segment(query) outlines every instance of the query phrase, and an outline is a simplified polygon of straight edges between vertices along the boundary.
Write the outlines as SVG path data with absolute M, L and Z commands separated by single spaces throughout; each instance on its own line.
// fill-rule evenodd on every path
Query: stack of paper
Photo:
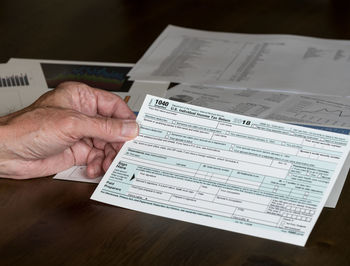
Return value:
M 100 183 L 92 198 L 107 203 L 149 213 L 295 244 L 304 245 L 321 211 L 324 206 L 335 207 L 349 169 L 350 85 L 347 78 L 350 67 L 350 42 L 281 35 L 251 35 L 205 32 L 169 26 L 157 39 L 128 75 L 133 79 L 169 81 L 180 84 L 169 89 L 166 96 L 170 100 L 148 96 L 138 117 L 141 128 L 140 136 L 125 145 Z M 274 122 L 270 120 L 288 122 L 289 124 Z M 206 109 L 200 106 L 215 108 Z

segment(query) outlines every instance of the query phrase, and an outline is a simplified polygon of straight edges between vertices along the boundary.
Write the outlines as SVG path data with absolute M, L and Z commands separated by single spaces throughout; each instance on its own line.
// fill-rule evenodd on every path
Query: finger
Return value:
M 100 176 L 103 172 L 102 165 L 102 163 L 104 159 L 104 152 L 101 150 L 94 148 L 93 148 L 90 153 L 88 157 L 87 168 L 87 173 L 88 177 L 93 178 Z
M 72 146 L 70 148 L 71 151 L 73 156 L 74 161 L 74 165 L 86 165 L 88 161 L 89 155 L 91 152 L 91 151 L 93 148 L 91 140 L 89 141 L 88 137 L 83 139 L 77 142 Z
M 98 139 L 94 138 L 93 141 L 93 143 L 94 147 L 95 147 L 101 150 L 104 150 L 107 143 L 107 142 L 100 139 Z
M 114 142 L 116 143 L 111 143 L 111 144 L 116 152 L 118 153 L 124 144 L 124 142 Z
M 123 100 L 117 95 L 107 91 L 91 87 L 85 84 L 77 82 L 66 82 L 59 85 L 57 89 L 58 98 L 70 98 L 69 104 L 73 109 L 81 112 L 91 116 L 98 114 L 105 116 L 110 117 L 125 119 L 135 119 L 135 115 Z M 71 97 L 67 97 L 68 94 Z M 67 108 L 69 106 L 63 106 Z
M 93 140 L 90 138 L 84 138 L 82 141 L 87 145 L 92 148 L 94 145 Z
M 97 113 L 105 116 L 124 119 L 135 119 L 136 117 L 135 115 L 122 98 L 119 96 L 103 90 L 98 89 L 94 89 L 94 93 L 97 103 Z
M 68 137 L 69 136 L 73 137 L 73 139 L 78 140 L 87 137 L 93 138 L 97 138 L 107 142 L 124 142 L 130 140 L 134 138 L 138 135 L 139 131 L 139 126 L 135 120 L 123 120 L 111 118 L 101 117 L 90 117 L 77 113 L 66 118 L 63 122 L 63 125 L 60 127 Z
M 92 116 L 99 114 L 104 116 L 125 119 L 136 119 L 134 114 L 127 105 L 118 95 L 99 89 L 93 88 L 83 83 L 70 81 L 62 83 L 54 90 L 41 96 L 34 104 L 36 106 L 46 106 L 66 108 L 72 109 L 83 113 Z
M 114 159 L 117 153 L 117 152 L 110 143 L 105 146 L 104 154 L 105 152 L 105 157 L 102 166 L 103 170 L 106 172 Z

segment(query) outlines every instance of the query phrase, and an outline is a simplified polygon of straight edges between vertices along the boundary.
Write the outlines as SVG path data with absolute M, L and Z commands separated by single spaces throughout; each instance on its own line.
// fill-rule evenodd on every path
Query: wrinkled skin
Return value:
M 135 116 L 122 99 L 118 96 L 108 92 L 90 87 L 84 84 L 75 82 L 64 82 L 54 90 L 43 95 L 35 102 L 27 108 L 0 118 L 0 177 L 21 179 L 51 175 L 69 168 L 75 165 L 87 165 L 87 175 L 92 178 L 103 174 L 107 169 L 125 141 L 131 140 L 138 135 L 138 126 L 135 120 Z

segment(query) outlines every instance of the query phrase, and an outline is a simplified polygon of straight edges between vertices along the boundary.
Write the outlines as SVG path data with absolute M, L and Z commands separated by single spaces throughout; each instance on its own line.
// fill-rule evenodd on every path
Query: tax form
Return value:
M 91 199 L 130 209 L 161 216 L 264 238 L 304 246 L 349 153 L 350 147 L 349 140 L 350 136 L 307 128 L 190 105 L 148 95 L 145 100 L 137 119 L 140 126 L 140 135 L 135 139 L 126 143 L 120 151 L 96 189 Z
M 238 88 L 246 88 L 315 94 L 349 96 L 350 88 L 348 77 L 350 66 L 350 41 L 334 40 L 288 35 L 237 34 L 196 30 L 172 26 L 168 26 L 161 34 L 137 63 L 129 74 L 132 79 L 162 80 L 195 85 L 210 85 L 219 87 Z

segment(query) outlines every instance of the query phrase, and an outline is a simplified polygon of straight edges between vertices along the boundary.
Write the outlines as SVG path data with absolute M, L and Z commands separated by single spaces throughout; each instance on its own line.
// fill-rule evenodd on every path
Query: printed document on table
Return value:
M 101 181 L 102 177 L 103 176 L 101 176 L 94 178 L 89 178 L 87 177 L 86 168 L 88 168 L 84 165 L 85 166 L 74 166 L 57 174 L 52 178 L 56 179 L 65 180 L 81 182 L 92 183 L 98 183 Z
M 35 64 L 29 64 L 25 66 L 20 65 L 16 64 L 0 64 L 0 116 L 9 114 L 25 107 L 29 105 L 35 101 L 39 96 L 45 92 L 45 80 L 40 70 L 36 69 Z
M 251 89 L 238 89 L 234 90 L 221 88 L 180 84 L 168 90 L 165 97 L 173 100 L 210 108 L 223 111 L 235 113 L 277 121 L 317 127 L 327 130 L 344 134 L 350 134 L 350 99 L 342 97 L 298 94 L 292 93 L 264 91 Z
M 348 75 L 350 67 L 350 41 L 334 40 L 288 35 L 263 35 L 226 33 L 195 30 L 172 26 L 168 26 L 155 41 L 129 74 L 132 79 L 162 80 L 197 85 L 211 85 L 220 87 L 274 90 L 315 94 L 350 96 L 350 85 L 348 81 Z
M 350 134 L 350 106 L 348 98 L 327 96 L 306 95 L 276 92 L 270 92 L 248 89 L 237 90 L 180 84 L 173 87 L 167 91 L 166 98 L 199 106 L 207 107 L 218 110 L 235 113 L 277 121 L 282 122 L 286 122 L 344 134 Z M 338 177 L 337 181 L 324 207 L 335 208 L 343 186 L 347 176 L 350 164 L 349 159 L 344 165 L 344 169 Z
M 274 109 L 284 105 L 289 99 L 297 94 L 290 94 L 282 92 L 268 92 L 259 90 L 247 89 L 236 89 L 236 90 L 221 88 L 210 86 L 204 86 L 181 84 L 179 84 L 168 89 L 165 98 L 180 102 L 192 104 L 198 106 L 205 107 L 222 111 L 256 117 L 263 117 L 269 115 L 270 113 L 274 113 Z
M 118 206 L 152 214 L 278 241 L 304 246 L 349 153 L 350 147 L 350 136 L 302 127 L 199 107 L 152 96 L 147 96 L 137 119 L 140 125 L 140 135 L 135 139 L 126 143 L 120 151 L 93 194 L 92 199 Z

